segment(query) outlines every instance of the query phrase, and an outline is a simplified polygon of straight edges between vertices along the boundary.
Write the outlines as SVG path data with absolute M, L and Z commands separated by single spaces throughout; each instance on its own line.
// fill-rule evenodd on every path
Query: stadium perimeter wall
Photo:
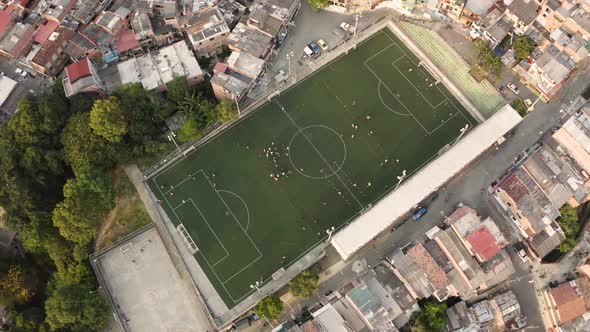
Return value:
M 345 261 L 357 251 L 363 247 L 385 230 L 394 222 L 408 213 L 413 207 L 417 205 L 433 192 L 437 190 L 476 159 L 521 121 L 522 117 L 510 105 L 506 105 L 486 121 L 477 127 L 443 154 L 427 165 L 406 181 L 396 190 L 387 195 L 370 209 L 333 236 L 331 243 Z

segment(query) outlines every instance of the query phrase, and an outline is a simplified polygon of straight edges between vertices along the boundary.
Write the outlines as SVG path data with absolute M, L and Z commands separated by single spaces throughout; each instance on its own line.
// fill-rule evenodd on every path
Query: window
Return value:
M 212 41 L 216 38 L 213 37 L 208 40 L 211 41 Z

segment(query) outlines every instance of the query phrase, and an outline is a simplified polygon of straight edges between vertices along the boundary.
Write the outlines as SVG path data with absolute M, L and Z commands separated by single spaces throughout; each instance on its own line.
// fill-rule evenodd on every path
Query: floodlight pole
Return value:
M 256 283 L 252 285 L 251 283 L 250 287 L 251 289 L 255 289 L 259 292 L 261 292 L 261 291 L 259 287 L 261 283 L 260 281 L 256 281 Z
M 397 189 L 401 183 L 405 178 L 407 174 L 407 171 L 405 170 L 403 170 L 401 176 L 397 176 L 398 183 L 397 183 L 395 188 L 394 189 L 394 190 L 398 190 Z
M 170 131 L 170 132 L 167 136 L 168 140 L 172 142 L 173 142 L 177 149 L 179 153 L 181 153 L 186 156 L 187 155 L 183 152 L 182 151 L 174 138 L 176 137 L 176 134 L 174 132 Z
M 469 124 L 467 124 L 462 128 L 460 130 L 460 134 L 455 140 L 452 145 L 453 146 L 458 142 L 467 131 L 469 128 Z
M 333 225 L 332 227 L 326 230 L 326 232 L 328 235 L 327 243 L 328 242 L 332 239 L 331 238 L 333 233 L 334 233 L 335 228 Z

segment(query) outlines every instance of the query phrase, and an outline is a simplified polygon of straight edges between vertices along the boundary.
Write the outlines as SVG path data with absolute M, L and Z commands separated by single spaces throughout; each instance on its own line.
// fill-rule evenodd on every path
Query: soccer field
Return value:
M 420 64 L 418 59 L 387 29 L 377 33 L 348 54 L 339 58 L 288 90 L 189 155 L 150 179 L 149 185 L 170 218 L 187 238 L 187 245 L 193 248 L 195 257 L 230 309 L 251 292 L 250 285 L 261 280 L 267 280 L 278 270 L 289 265 L 327 237 L 326 230 L 333 227 L 337 229 L 351 221 L 363 210 L 393 189 L 398 182 L 397 178 L 405 169 L 410 176 L 435 157 L 441 148 L 455 140 L 466 123 L 471 130 L 477 123 L 452 95 Z

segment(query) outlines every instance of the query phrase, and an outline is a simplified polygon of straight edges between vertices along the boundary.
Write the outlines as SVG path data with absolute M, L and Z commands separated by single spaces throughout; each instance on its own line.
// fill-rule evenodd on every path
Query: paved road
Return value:
M 11 94 L 7 99 L 2 106 L 10 113 L 13 113 L 16 109 L 18 102 L 23 98 L 30 93 L 39 94 L 43 92 L 46 88 L 50 86 L 51 82 L 43 76 L 39 75 L 36 77 L 31 77 L 30 75 L 24 79 L 14 72 L 17 67 L 24 68 L 18 64 L 16 60 L 3 57 L 0 60 L 0 72 L 4 73 L 4 75 L 18 82 L 15 88 Z M 0 123 L 8 119 L 10 115 L 0 110 Z

